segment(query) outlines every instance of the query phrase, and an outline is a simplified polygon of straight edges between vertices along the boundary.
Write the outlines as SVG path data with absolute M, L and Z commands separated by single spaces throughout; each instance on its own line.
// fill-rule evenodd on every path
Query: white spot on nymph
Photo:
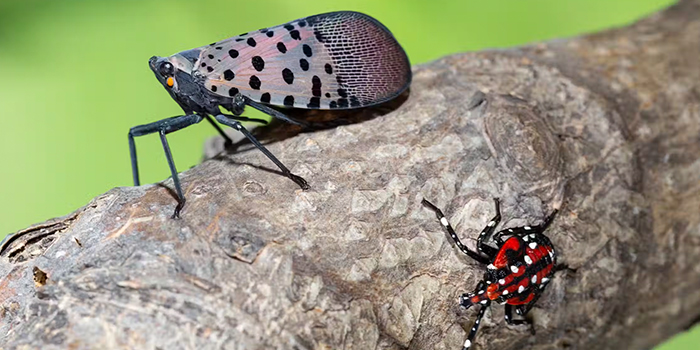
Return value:
M 535 234 L 531 234 L 528 236 L 532 239 L 536 238 L 535 237 Z
M 506 314 L 505 316 L 506 320 L 509 320 L 510 318 L 510 316 Z
M 529 246 L 531 249 L 535 249 L 537 247 L 537 243 L 533 242 L 529 244 Z
M 487 285 L 489 285 L 493 283 L 489 280 L 490 281 L 486 281 Z
M 508 295 L 509 291 L 507 289 L 503 291 L 502 294 L 502 295 L 506 296 L 504 295 Z
M 543 278 L 541 282 L 543 283 L 547 283 L 549 280 L 550 279 L 546 277 L 544 278 Z
M 531 227 L 529 226 L 524 226 L 524 229 L 527 230 L 531 230 Z
M 518 310 L 517 308 L 516 313 L 520 315 L 522 314 L 522 311 L 519 309 Z
M 531 281 L 533 284 L 536 283 L 537 283 L 537 275 L 533 275 Z
M 448 220 L 444 217 L 443 216 L 440 220 L 441 224 L 446 227 L 450 225 L 449 224 Z
M 483 304 L 487 304 L 488 300 L 483 300 L 479 303 Z
M 494 270 L 497 268 L 492 264 L 489 264 L 487 267 L 487 269 Z
M 476 330 L 476 329 L 474 326 L 472 329 L 472 332 L 475 332 Z
M 471 341 L 468 339 L 467 339 L 464 344 L 464 348 L 466 349 L 470 348 L 471 345 Z
M 480 292 L 479 290 L 477 294 L 482 294 L 486 291 L 483 290 L 480 290 Z
M 521 285 L 520 287 L 519 285 L 518 292 L 518 293 L 522 293 L 525 289 L 525 287 Z
M 490 221 L 487 225 L 488 227 L 492 227 L 495 226 L 495 221 Z
M 500 283 L 498 284 L 504 285 L 505 284 L 505 280 L 504 279 L 500 279 L 498 282 Z
M 475 322 L 476 325 L 477 323 L 477 326 L 480 322 L 480 321 L 478 318 Z
M 513 231 L 513 229 L 508 229 L 508 231 L 512 233 Z
M 524 262 L 525 260 L 526 264 L 531 265 L 532 263 L 532 259 L 527 255 L 524 256 Z
M 517 266 L 514 265 L 510 267 L 511 271 L 514 273 L 518 273 L 519 269 Z
M 524 240 L 522 241 L 528 242 L 529 240 L 528 236 L 524 236 L 522 239 Z

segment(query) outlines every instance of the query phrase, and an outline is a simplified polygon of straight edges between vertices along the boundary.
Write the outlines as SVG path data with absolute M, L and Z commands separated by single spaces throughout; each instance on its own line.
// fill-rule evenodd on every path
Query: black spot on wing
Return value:
M 252 47 L 255 47 L 257 43 L 256 43 L 255 39 L 251 37 L 247 39 L 247 44 Z
M 225 72 L 224 70 L 224 79 L 228 81 L 234 80 L 235 76 L 234 72 L 229 69 L 228 68 Z
M 260 98 L 260 101 L 263 103 L 270 103 L 271 97 L 272 96 L 268 93 L 263 93 Z
M 265 63 L 262 57 L 258 56 L 254 56 L 251 61 L 254 68 L 259 72 L 263 70 L 265 65 Z
M 301 58 L 299 62 L 300 64 L 300 68 L 304 71 L 308 71 L 309 69 L 309 62 L 305 59 Z
M 295 100 L 293 96 L 289 95 L 284 98 L 284 103 L 283 101 L 284 106 L 291 107 L 294 105 L 294 100 Z
M 239 56 L 239 52 L 237 51 L 238 50 L 232 49 L 228 51 L 230 57 L 235 59 L 236 58 Z
M 283 54 L 287 52 L 287 50 L 286 45 L 282 42 L 278 42 L 276 46 L 277 46 L 278 51 Z
M 306 44 L 305 44 L 302 46 L 304 54 L 308 57 L 311 57 L 313 54 L 312 50 L 310 46 Z
M 239 90 L 237 88 L 233 87 L 234 88 L 230 88 L 228 94 L 232 97 L 239 93 Z
M 261 86 L 261 82 L 259 78 L 257 76 L 253 75 L 250 78 L 249 82 L 249 86 L 253 89 L 255 90 L 259 90 Z
M 312 97 L 307 105 L 308 108 L 320 108 L 320 98 L 318 97 Z
M 288 84 L 293 84 L 294 79 L 294 75 L 292 71 L 288 68 L 284 68 L 282 72 L 282 76 L 284 81 Z
M 321 91 L 322 85 L 320 78 L 318 76 L 314 75 L 312 79 L 312 92 L 313 96 L 318 97 L 320 97 L 322 93 Z
M 299 31 L 295 30 L 291 30 L 293 31 L 290 31 L 290 35 L 293 39 L 297 40 L 301 40 L 300 34 Z

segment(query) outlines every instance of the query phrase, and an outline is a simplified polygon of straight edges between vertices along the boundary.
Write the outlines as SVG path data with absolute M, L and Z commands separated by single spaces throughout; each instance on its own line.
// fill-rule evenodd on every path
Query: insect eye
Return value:
M 174 73 L 174 69 L 172 64 L 168 62 L 164 62 L 160 67 L 159 70 L 161 75 L 164 76 L 172 76 Z

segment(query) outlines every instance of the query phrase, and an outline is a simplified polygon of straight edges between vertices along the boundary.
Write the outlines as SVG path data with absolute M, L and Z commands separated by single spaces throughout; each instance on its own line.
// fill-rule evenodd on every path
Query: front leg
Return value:
M 449 223 L 447 219 L 439 208 L 430 202 L 423 198 L 422 204 L 429 209 L 433 211 L 440 222 L 446 229 L 456 246 L 465 254 L 475 260 L 483 264 L 489 264 L 491 260 L 486 257 L 482 256 L 478 253 L 469 249 L 469 248 L 462 244 L 461 240 L 459 239 L 451 225 Z
M 171 173 L 176 192 L 178 196 L 178 203 L 172 217 L 177 219 L 181 210 L 184 206 L 186 200 L 182 191 L 178 175 L 169 145 L 167 141 L 166 134 L 179 130 L 200 122 L 203 118 L 202 116 L 195 114 L 188 115 L 174 117 L 147 124 L 138 126 L 131 128 L 128 135 L 132 168 L 132 173 L 135 186 L 139 186 L 140 182 L 138 168 L 137 156 L 134 138 L 154 133 L 159 133 L 162 144 Z
M 532 234 L 543 233 L 549 226 L 558 212 L 558 210 L 554 210 L 544 221 L 542 224 L 538 225 L 531 226 L 527 225 L 525 226 L 507 229 L 501 231 L 497 233 L 494 237 L 497 243 L 502 244 L 503 242 L 502 236 L 522 236 Z
M 498 252 L 498 250 L 492 247 L 485 244 L 488 239 L 493 233 L 496 227 L 501 220 L 500 203 L 499 198 L 494 198 L 496 214 L 482 231 L 479 236 L 477 246 L 480 252 L 484 253 L 486 255 L 491 259 L 494 259 Z

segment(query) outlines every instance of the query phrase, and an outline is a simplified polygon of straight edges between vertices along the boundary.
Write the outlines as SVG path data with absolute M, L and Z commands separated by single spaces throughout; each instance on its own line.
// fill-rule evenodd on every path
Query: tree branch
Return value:
M 547 232 L 568 268 L 558 272 L 531 314 L 537 331 L 533 337 L 523 326 L 505 326 L 502 308 L 494 307 L 485 317 L 475 343 L 479 349 L 647 349 L 695 322 L 700 313 L 700 79 L 700 0 L 687 0 L 631 26 L 587 36 L 517 48 L 454 55 L 415 68 L 410 97 L 379 108 L 345 113 L 360 123 L 304 133 L 289 124 L 263 130 L 271 151 L 312 185 L 312 190 L 301 192 L 293 182 L 267 169 L 272 167 L 260 152 L 222 153 L 181 175 L 188 201 L 180 220 L 170 220 L 176 202 L 164 185 L 116 188 L 71 215 L 20 231 L 6 242 L 0 258 L 0 341 L 6 349 L 23 348 L 302 349 L 459 349 L 477 311 L 458 308 L 457 296 L 473 289 L 485 270 L 456 251 L 434 216 L 419 204 L 423 196 L 443 208 L 465 243 L 473 248 L 475 236 L 493 214 L 492 197 L 501 197 L 505 227 L 538 222 L 556 206 L 562 211 Z M 311 111 L 311 118 L 331 118 L 338 114 Z

